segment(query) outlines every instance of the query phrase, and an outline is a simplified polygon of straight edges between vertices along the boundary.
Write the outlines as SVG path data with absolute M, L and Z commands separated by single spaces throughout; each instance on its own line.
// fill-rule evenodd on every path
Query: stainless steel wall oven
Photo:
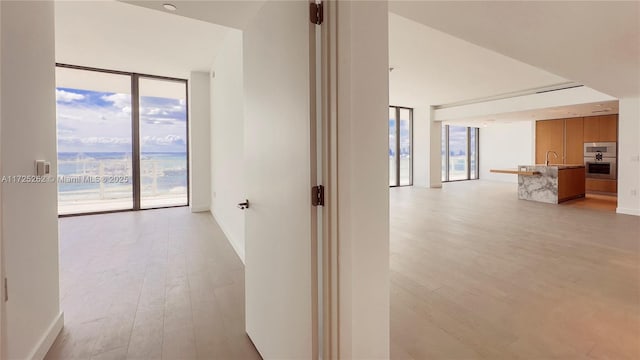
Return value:
M 584 143 L 584 159 L 587 178 L 606 179 L 617 180 L 617 147 L 615 142 L 598 142 L 594 143 Z

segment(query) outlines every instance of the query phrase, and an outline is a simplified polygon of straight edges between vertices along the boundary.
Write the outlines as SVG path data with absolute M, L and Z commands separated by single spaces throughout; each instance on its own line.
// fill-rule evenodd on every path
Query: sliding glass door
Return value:
M 58 179 L 58 214 L 69 214 L 133 209 L 133 187 L 132 170 L 133 150 L 132 146 L 131 79 L 128 75 L 84 71 L 58 67 L 56 71 L 57 87 L 56 91 L 57 113 Z
M 479 177 L 478 161 L 479 129 L 477 128 L 449 125 L 442 125 L 442 147 L 441 151 L 442 157 L 442 182 L 478 179 Z
M 187 100 L 186 80 L 150 77 L 137 74 L 59 65 L 56 70 L 58 169 L 58 214 L 65 215 L 188 205 Z
M 389 182 L 390 186 L 411 186 L 413 181 L 412 174 L 412 130 L 413 110 L 409 108 L 393 106 L 389 108 Z
M 140 127 L 140 178 L 141 208 L 151 208 L 184 205 L 188 205 L 187 178 L 187 142 L 186 82 L 172 81 L 141 77 L 139 81 Z

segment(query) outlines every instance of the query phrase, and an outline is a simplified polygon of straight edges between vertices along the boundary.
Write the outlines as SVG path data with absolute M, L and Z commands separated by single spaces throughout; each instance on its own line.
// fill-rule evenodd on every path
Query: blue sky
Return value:
M 131 152 L 131 95 L 65 88 L 56 88 L 57 110 L 58 152 Z M 186 152 L 186 108 L 184 99 L 172 99 L 142 96 L 140 102 L 140 135 L 142 152 Z

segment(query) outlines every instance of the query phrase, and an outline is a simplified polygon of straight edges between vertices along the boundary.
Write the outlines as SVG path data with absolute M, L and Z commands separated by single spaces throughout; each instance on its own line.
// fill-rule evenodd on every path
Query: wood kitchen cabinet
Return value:
M 605 115 L 601 116 L 584 117 L 584 133 L 583 142 L 617 142 L 618 115 Z
M 550 155 L 549 162 L 555 164 L 564 164 L 563 154 L 564 156 L 564 130 L 565 122 L 563 118 L 558 120 L 552 120 L 536 121 L 536 164 L 545 164 L 546 156 L 547 151 L 555 151 L 558 155 L 557 159 L 552 155 Z
M 601 179 L 594 179 L 586 178 L 586 191 L 590 192 L 601 193 L 613 194 L 617 193 L 617 180 Z
M 550 164 L 584 164 L 584 142 L 617 142 L 618 134 L 618 115 L 594 116 L 551 120 L 544 120 L 536 121 L 536 164 L 544 164 L 546 153 L 549 150 L 558 152 L 559 158 L 549 157 Z M 617 180 L 588 178 L 578 181 L 574 176 L 571 181 L 566 182 L 576 185 L 584 181 L 587 192 L 613 194 L 617 193 Z M 572 196 L 568 194 L 561 194 L 560 198 Z M 576 188 L 572 184 L 569 188 Z
M 565 164 L 584 164 L 584 158 L 584 118 L 581 117 L 577 118 L 565 119 Z
M 550 157 L 550 163 L 561 164 L 582 164 L 584 161 L 584 142 L 617 142 L 617 129 L 618 115 L 604 115 L 602 116 L 582 117 L 552 120 L 542 120 L 536 122 L 536 164 L 545 164 L 545 157 L 548 150 L 555 151 L 559 154 L 559 158 Z
M 585 167 L 579 168 L 569 168 L 565 169 L 561 168 L 558 171 L 558 202 L 561 202 L 585 196 L 586 189 L 585 178 Z

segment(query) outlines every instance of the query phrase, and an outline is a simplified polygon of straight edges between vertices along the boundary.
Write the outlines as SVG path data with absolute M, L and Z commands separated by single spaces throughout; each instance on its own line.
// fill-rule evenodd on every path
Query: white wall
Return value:
M 619 138 L 618 149 L 619 153 L 618 162 L 618 203 L 617 212 L 627 214 L 640 216 L 640 97 L 633 98 L 621 98 L 619 104 Z
M 429 147 L 430 125 L 430 118 L 429 107 L 415 107 L 413 113 L 413 185 L 419 187 L 428 187 L 429 183 L 429 177 L 430 151 Z
M 388 55 L 388 5 L 386 1 L 338 1 L 337 32 L 337 58 L 338 96 L 337 100 L 338 162 L 338 224 L 339 309 L 340 359 L 389 359 L 389 207 L 388 168 L 388 106 L 389 102 Z
M 208 72 L 191 72 L 190 76 L 189 105 L 189 115 L 190 179 L 190 204 L 192 211 L 196 212 L 201 211 L 209 211 L 211 198 L 211 175 L 210 166 L 211 162 L 210 133 L 210 103 L 211 99 L 210 92 L 210 77 Z
M 413 136 L 414 142 L 414 161 L 413 165 L 414 173 L 414 186 L 422 187 L 439 188 L 442 186 L 441 177 L 441 170 L 442 166 L 441 159 L 441 122 L 433 121 L 433 111 L 430 105 L 425 107 L 416 107 L 414 110 L 414 132 Z
M 243 262 L 244 262 L 244 241 L 245 235 L 244 212 L 237 209 L 236 205 L 245 198 L 244 175 L 244 132 L 242 31 L 236 30 L 230 30 L 212 68 L 215 75 L 211 80 L 211 130 L 210 134 L 211 142 L 211 212 Z
M 5 333 L 4 329 L 5 325 L 4 316 L 5 307 L 4 298 L 4 286 L 0 286 L 0 359 L 6 359 Z M 3 256 L 2 233 L 2 192 L 2 184 L 0 181 L 0 285 L 4 278 L 4 265 Z M 0 174 L 2 167 L 1 144 L 2 136 L 1 128 L 2 120 L 2 110 L 1 102 L 2 104 L 1 85 L 0 88 Z M 2 68 L 2 48 L 0 45 L 0 78 L 1 80 Z M 2 6 L 0 6 L 0 39 L 2 32 Z
M 57 192 L 55 183 L 39 184 L 16 184 L 4 183 L 2 190 L 2 237 L 4 244 L 6 274 L 9 280 L 9 300 L 6 305 L 7 354 L 9 359 L 21 359 L 42 358 L 62 326 L 62 316 L 59 305 Z M 1 79 L 2 99 L 1 159 L 3 176 L 34 175 L 34 160 L 39 159 L 50 161 L 55 176 L 56 162 L 56 129 L 54 51 L 54 2 L 2 2 L 0 4 L 2 8 L 1 35 L 2 75 Z
M 430 151 L 429 156 L 429 188 L 442 188 L 442 154 L 441 156 L 442 148 L 442 123 L 434 120 L 434 110 L 433 106 L 429 106 L 430 129 L 429 136 L 430 141 L 429 146 Z
M 487 180 L 517 183 L 517 175 L 491 173 L 489 169 L 514 169 L 519 165 L 533 164 L 535 160 L 534 145 L 534 129 L 535 123 L 532 121 L 519 121 L 508 124 L 506 123 L 492 124 L 491 126 L 479 128 L 479 151 L 480 179 Z

